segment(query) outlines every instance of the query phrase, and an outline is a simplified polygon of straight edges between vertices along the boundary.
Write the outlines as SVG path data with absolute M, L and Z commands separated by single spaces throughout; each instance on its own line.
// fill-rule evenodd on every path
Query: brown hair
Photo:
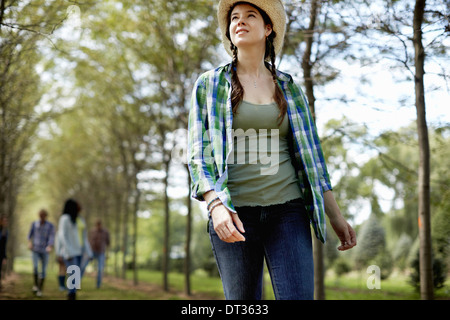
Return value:
M 270 58 L 271 66 L 270 70 L 275 84 L 275 88 L 274 99 L 277 104 L 280 111 L 278 116 L 279 124 L 280 126 L 283 121 L 287 110 L 287 102 L 282 91 L 277 82 L 275 63 L 275 50 L 273 42 L 276 35 L 275 31 L 273 29 L 273 24 L 270 18 L 263 10 L 252 4 L 247 2 L 236 2 L 230 9 L 228 13 L 228 19 L 226 35 L 231 44 L 230 47 L 233 57 L 231 68 L 232 78 L 232 85 L 231 100 L 233 113 L 236 113 L 240 102 L 242 101 L 244 94 L 244 89 L 239 80 L 236 69 L 238 60 L 237 55 L 237 47 L 232 43 L 229 31 L 229 27 L 231 22 L 231 13 L 236 6 L 242 4 L 247 4 L 257 9 L 263 18 L 265 25 L 272 25 L 272 32 L 266 39 L 266 46 L 264 59 L 266 60 Z

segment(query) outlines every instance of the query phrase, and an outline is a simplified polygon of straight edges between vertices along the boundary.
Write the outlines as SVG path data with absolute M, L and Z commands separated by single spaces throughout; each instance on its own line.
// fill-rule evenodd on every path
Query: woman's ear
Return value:
M 269 24 L 267 24 L 266 27 L 266 34 L 265 32 L 266 37 L 267 37 L 271 34 L 273 30 L 271 25 Z

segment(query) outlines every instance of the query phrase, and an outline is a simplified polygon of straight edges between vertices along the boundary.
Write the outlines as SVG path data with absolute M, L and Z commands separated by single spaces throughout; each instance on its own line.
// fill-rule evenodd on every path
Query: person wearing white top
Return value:
M 85 220 L 80 216 L 81 206 L 74 199 L 68 199 L 65 203 L 63 213 L 59 219 L 57 237 L 57 255 L 62 257 L 67 268 L 74 265 L 80 268 L 82 276 L 88 260 L 92 259 L 93 255 L 87 236 L 87 229 Z M 76 300 L 76 288 L 69 288 L 68 295 L 69 300 Z

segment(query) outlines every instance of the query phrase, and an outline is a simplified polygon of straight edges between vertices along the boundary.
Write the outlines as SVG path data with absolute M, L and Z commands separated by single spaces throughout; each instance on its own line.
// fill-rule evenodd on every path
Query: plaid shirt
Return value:
M 32 250 L 39 253 L 46 253 L 46 246 L 53 246 L 54 242 L 55 234 L 55 229 L 52 223 L 46 221 L 42 226 L 40 220 L 36 220 L 38 221 L 33 222 L 30 229 L 28 236 L 28 240 L 32 241 L 33 246 Z
M 192 197 L 200 201 L 204 201 L 203 194 L 211 190 L 215 191 L 224 205 L 232 212 L 236 212 L 227 185 L 228 177 L 227 162 L 233 147 L 231 92 L 231 63 L 213 70 L 206 72 L 199 77 L 193 89 L 189 119 L 188 144 L 188 162 L 191 178 Z M 298 184 L 305 200 L 305 205 L 317 238 L 324 242 L 326 238 L 326 225 L 323 192 L 332 189 L 317 131 L 308 106 L 306 98 L 299 86 L 295 84 L 291 76 L 277 70 L 277 81 L 284 94 L 286 100 L 288 104 L 287 113 L 292 131 L 295 149 L 294 164 L 299 178 Z

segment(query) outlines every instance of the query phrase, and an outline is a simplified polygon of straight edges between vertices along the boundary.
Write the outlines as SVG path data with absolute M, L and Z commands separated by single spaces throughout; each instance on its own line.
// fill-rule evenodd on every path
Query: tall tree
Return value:
M 305 93 L 314 122 L 316 123 L 316 99 L 314 91 L 315 86 L 323 84 L 333 80 L 337 77 L 338 73 L 327 61 L 329 57 L 345 51 L 348 46 L 347 42 L 351 33 L 346 27 L 345 21 L 335 20 L 331 18 L 339 10 L 338 7 L 343 5 L 344 1 L 338 1 L 335 3 L 330 3 L 320 0 L 312 0 L 309 4 L 308 10 L 304 10 L 302 5 L 295 1 L 288 2 L 286 6 L 288 18 L 287 33 L 291 36 L 286 39 L 286 43 L 284 49 L 284 54 L 293 56 L 297 61 L 301 61 L 301 67 L 303 75 L 303 81 L 305 89 Z M 314 267 L 315 299 L 324 301 L 325 297 L 324 276 L 325 278 L 324 253 L 323 245 L 315 236 L 313 241 L 314 255 Z M 307 21 L 308 25 L 303 25 L 303 21 Z M 327 38 L 327 34 L 333 36 Z
M 411 105 L 416 105 L 417 127 L 420 154 L 418 196 L 419 194 L 419 231 L 421 235 L 421 254 L 423 266 L 421 270 L 423 277 L 423 298 L 430 298 L 431 278 L 430 224 L 429 190 L 430 186 L 429 173 L 429 166 L 430 156 L 428 143 L 428 132 L 425 114 L 425 97 L 424 76 L 425 63 L 429 62 L 430 69 L 439 70 L 428 74 L 435 76 L 441 76 L 445 79 L 448 78 L 448 66 L 445 62 L 448 49 L 445 39 L 449 29 L 448 10 L 449 6 L 441 1 L 428 0 L 426 10 L 424 1 L 416 1 L 414 7 L 410 1 L 400 1 L 383 0 L 367 2 L 363 1 L 358 2 L 358 10 L 352 11 L 354 20 L 351 24 L 356 26 L 358 31 L 358 46 L 367 46 L 372 50 L 361 50 L 362 54 L 361 59 L 362 64 L 379 64 L 381 60 L 386 63 L 392 72 L 399 70 L 398 77 L 403 77 L 408 81 L 413 80 L 415 89 L 415 100 Z M 434 58 L 425 60 L 427 55 Z M 362 39 L 367 35 L 369 39 Z M 376 97 L 380 97 L 379 91 Z M 358 52 L 353 52 L 357 56 Z M 443 56 L 442 62 L 439 60 Z
M 426 90 L 424 79 L 426 62 L 429 69 L 441 69 L 437 76 L 448 77 L 448 64 L 441 64 L 439 59 L 446 56 L 448 49 L 445 39 L 449 29 L 448 12 L 450 8 L 441 1 L 426 0 L 417 0 L 413 9 L 411 3 L 407 1 L 385 2 L 385 12 L 382 19 L 378 17 L 379 30 L 390 37 L 392 41 L 380 46 L 381 56 L 389 58 L 398 66 L 408 71 L 407 76 L 414 81 L 415 98 L 413 104 L 416 110 L 417 134 L 419 152 L 418 181 L 418 226 L 420 241 L 420 255 L 421 299 L 433 299 L 433 288 L 431 238 L 430 183 L 430 151 L 426 116 L 425 95 Z
M 417 112 L 417 124 L 419 148 L 419 154 L 418 201 L 419 211 L 418 215 L 420 244 L 420 270 L 421 298 L 427 300 L 433 299 L 434 295 L 432 260 L 431 231 L 430 194 L 430 152 L 426 114 L 425 98 L 424 79 L 425 52 L 422 40 L 422 26 L 426 2 L 425 0 L 416 0 L 414 9 L 413 26 L 413 42 L 415 55 L 414 59 L 415 71 L 415 76 L 414 80 L 415 86 L 415 104 Z
M 32 156 L 29 152 L 29 148 L 40 123 L 56 114 L 55 110 L 45 111 L 38 108 L 45 90 L 35 69 L 41 56 L 41 52 L 37 49 L 41 41 L 48 40 L 64 19 L 65 13 L 65 6 L 58 3 L 39 0 L 24 2 L 2 0 L 0 4 L 0 141 L 0 212 L 8 216 L 10 223 L 10 228 L 14 229 L 15 219 L 14 215 L 18 194 L 22 185 L 22 178 L 25 171 L 26 164 L 29 164 Z M 8 246 L 10 250 L 15 248 L 15 235 L 12 233 Z M 12 268 L 14 253 L 10 251 L 12 259 L 8 259 L 8 269 Z
M 302 58 L 303 80 L 304 78 L 305 93 L 309 103 L 309 106 L 314 122 L 316 122 L 315 102 L 313 72 L 313 56 L 312 49 L 314 41 L 314 36 L 316 32 L 316 23 L 317 17 L 320 12 L 320 0 L 312 0 L 310 6 L 309 25 L 305 32 L 305 50 Z M 324 277 L 325 273 L 324 266 L 324 248 L 322 243 L 315 237 L 313 237 L 314 271 L 314 291 L 316 300 L 325 300 L 325 292 Z
M 140 13 L 142 14 L 138 29 L 145 30 L 152 36 L 151 50 L 142 49 L 149 45 L 146 39 L 129 42 L 138 57 L 152 66 L 154 70 L 152 82 L 157 89 L 155 105 L 158 109 L 155 113 L 161 139 L 160 148 L 165 173 L 166 171 L 165 186 L 166 190 L 169 185 L 168 175 L 171 162 L 171 149 L 174 145 L 168 147 L 166 141 L 167 135 L 179 128 L 187 128 L 187 116 L 189 109 L 188 103 L 193 85 L 199 74 L 207 68 L 208 63 L 217 60 L 213 49 L 218 42 L 214 27 L 215 8 L 212 2 L 203 0 L 189 1 L 168 1 L 154 0 L 138 2 L 142 9 Z M 163 281 L 165 290 L 168 290 L 168 278 L 170 254 L 170 241 L 169 236 L 170 228 L 169 195 L 165 190 L 166 211 L 165 227 L 166 233 L 163 248 Z M 185 265 L 185 283 L 189 286 L 190 266 Z M 187 226 L 191 217 L 190 205 L 188 205 Z M 190 240 L 190 228 L 186 228 L 188 233 L 186 241 Z M 186 243 L 185 249 L 190 251 L 190 244 Z M 185 287 L 186 292 L 190 293 L 190 287 Z M 189 253 L 185 253 L 185 257 L 189 257 Z

